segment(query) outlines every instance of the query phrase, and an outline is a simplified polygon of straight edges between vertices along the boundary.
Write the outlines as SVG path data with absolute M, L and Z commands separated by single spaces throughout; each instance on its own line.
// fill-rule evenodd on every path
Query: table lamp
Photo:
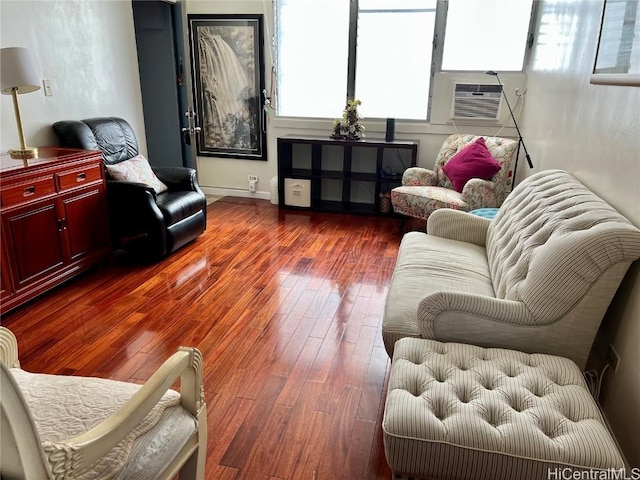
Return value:
M 20 148 L 14 148 L 10 149 L 10 155 L 15 158 L 32 158 L 37 156 L 37 148 L 33 147 L 27 147 L 25 144 L 24 134 L 17 95 L 32 92 L 40 89 L 40 78 L 37 72 L 29 50 L 21 47 L 0 48 L 0 83 L 1 93 L 7 95 L 12 95 L 15 115 L 20 143 Z

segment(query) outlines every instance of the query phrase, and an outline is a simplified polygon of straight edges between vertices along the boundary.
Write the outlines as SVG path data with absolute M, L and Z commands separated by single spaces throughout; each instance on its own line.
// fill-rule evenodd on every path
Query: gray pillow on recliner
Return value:
M 161 181 L 157 177 L 151 168 L 149 162 L 144 156 L 140 154 L 128 160 L 123 161 L 116 164 L 107 165 L 106 168 L 108 174 L 112 179 L 117 180 L 144 184 L 152 188 L 158 194 L 168 190 L 168 187 Z

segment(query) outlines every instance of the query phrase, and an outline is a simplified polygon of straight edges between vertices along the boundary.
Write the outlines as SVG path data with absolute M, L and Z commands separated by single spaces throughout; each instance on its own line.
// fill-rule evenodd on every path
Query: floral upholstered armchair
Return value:
M 467 134 L 455 134 L 448 137 L 443 144 L 437 157 L 433 171 L 419 167 L 411 167 L 404 172 L 401 186 L 394 188 L 391 192 L 391 201 L 395 212 L 408 216 L 426 220 L 433 211 L 440 208 L 449 208 L 466 211 L 482 208 L 500 207 L 510 191 L 512 176 L 512 168 L 517 148 L 517 141 L 498 137 L 484 137 Z M 466 169 L 466 174 L 459 171 L 453 179 L 447 175 L 447 163 L 453 159 L 458 164 L 463 160 L 462 167 L 470 164 L 464 162 L 463 155 L 456 155 L 467 147 L 475 146 L 482 144 L 479 148 L 483 148 L 488 162 L 497 161 L 485 174 L 483 178 L 479 178 Z M 486 155 L 487 150 L 490 156 Z

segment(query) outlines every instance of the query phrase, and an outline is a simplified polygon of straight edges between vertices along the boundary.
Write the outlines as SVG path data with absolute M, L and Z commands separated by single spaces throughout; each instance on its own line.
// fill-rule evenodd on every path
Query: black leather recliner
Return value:
M 195 169 L 183 167 L 152 167 L 155 174 L 168 187 L 168 191 L 157 194 L 152 188 L 142 184 L 107 179 L 107 194 L 110 224 L 114 248 L 122 248 L 135 252 L 148 259 L 159 259 L 175 251 L 204 232 L 206 228 L 206 198 L 199 186 Z M 106 165 L 118 164 L 139 154 L 136 136 L 128 122 L 118 117 L 100 117 L 76 121 L 62 121 L 54 123 L 53 128 L 62 147 L 101 150 Z

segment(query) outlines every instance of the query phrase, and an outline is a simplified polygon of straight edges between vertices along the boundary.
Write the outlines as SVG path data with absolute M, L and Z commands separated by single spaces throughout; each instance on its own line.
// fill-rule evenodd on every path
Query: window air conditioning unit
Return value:
M 499 118 L 499 114 L 502 97 L 501 85 L 497 84 L 483 84 L 455 83 L 453 99 L 451 111 L 451 118 L 458 119 L 496 120 Z

